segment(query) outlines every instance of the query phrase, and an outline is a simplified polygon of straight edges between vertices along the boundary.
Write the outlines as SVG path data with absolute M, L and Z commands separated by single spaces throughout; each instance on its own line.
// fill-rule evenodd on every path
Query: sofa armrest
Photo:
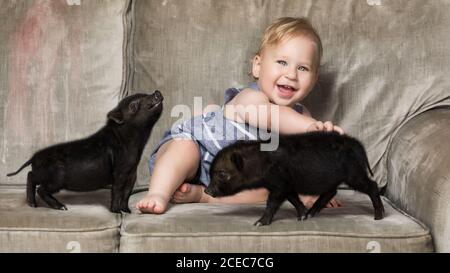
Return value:
M 442 108 L 428 111 L 414 118 L 405 124 L 398 132 L 392 141 L 387 156 L 387 183 L 386 196 L 409 214 L 423 222 L 430 228 L 434 242 L 436 252 L 450 252 L 450 109 Z

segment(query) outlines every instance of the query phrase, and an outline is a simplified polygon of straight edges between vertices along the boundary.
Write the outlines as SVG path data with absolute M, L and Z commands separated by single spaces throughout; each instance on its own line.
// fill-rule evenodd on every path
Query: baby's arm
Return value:
M 238 94 L 228 103 L 225 106 L 225 117 L 240 123 L 247 123 L 255 127 L 274 130 L 284 134 L 289 134 L 302 133 L 310 131 L 336 131 L 342 134 L 343 130 L 337 126 L 335 126 L 330 122 L 323 123 L 314 119 L 309 115 L 304 115 L 300 114 L 290 107 L 286 106 L 281 106 L 271 103 L 264 93 L 255 91 L 251 89 L 245 89 Z M 272 116 L 278 113 L 279 118 Z
M 228 103 L 225 106 L 225 117 L 241 123 L 247 123 L 255 127 L 263 129 L 274 128 L 278 128 L 278 131 L 283 134 L 290 134 L 306 132 L 308 128 L 316 122 L 315 119 L 300 114 L 291 108 L 286 106 L 279 106 L 271 103 L 264 93 L 255 91 L 251 89 L 245 89 L 238 94 Z M 279 114 L 280 119 L 272 118 L 272 116 L 277 110 Z M 274 124 L 271 123 L 273 119 Z

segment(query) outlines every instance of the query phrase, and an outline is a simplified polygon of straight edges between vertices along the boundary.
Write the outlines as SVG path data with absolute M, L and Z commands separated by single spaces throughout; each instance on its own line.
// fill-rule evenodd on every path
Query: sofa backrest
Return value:
M 98 130 L 105 122 L 107 113 L 126 94 L 161 90 L 165 97 L 165 110 L 154 130 L 139 167 L 138 184 L 146 187 L 149 176 L 147 161 L 153 146 L 172 123 L 181 117 L 171 117 L 172 106 L 184 104 L 193 108 L 195 95 L 203 98 L 203 104 L 223 104 L 223 91 L 230 87 L 245 87 L 253 80 L 249 75 L 250 61 L 258 46 L 263 30 L 276 18 L 286 16 L 304 16 L 309 18 L 323 39 L 324 51 L 319 82 L 304 103 L 316 119 L 333 121 L 365 144 L 371 165 L 381 186 L 386 184 L 385 165 L 389 143 L 398 129 L 411 118 L 432 108 L 450 106 L 450 80 L 447 71 L 450 66 L 450 2 L 445 0 L 424 1 L 420 0 L 245 0 L 145 0 L 59 0 L 49 1 L 5 0 L 0 11 L 0 89 L 0 174 L 14 171 L 37 150 L 55 143 L 84 137 Z M 0 185 L 24 185 L 26 181 L 26 170 L 12 178 L 1 177 Z
M 277 1 L 239 0 L 210 1 L 206 0 L 154 0 L 150 1 L 135 1 L 133 10 L 134 24 L 131 38 L 133 42 L 131 63 L 133 74 L 128 80 L 129 91 L 144 89 L 160 89 L 166 97 L 164 114 L 150 142 L 149 149 L 169 126 L 180 117 L 170 117 L 170 111 L 175 104 L 194 105 L 194 96 L 203 96 L 203 104 L 223 104 L 223 91 L 230 87 L 245 87 L 253 80 L 248 75 L 251 59 L 256 51 L 263 31 L 274 19 L 285 16 L 308 17 L 317 30 L 323 42 L 324 50 L 319 82 L 316 87 L 304 102 L 314 117 L 320 120 L 331 120 L 343 127 L 347 133 L 362 140 L 368 151 L 370 162 L 380 186 L 386 185 L 385 162 L 390 141 L 399 127 L 413 117 L 432 108 L 450 105 L 450 78 L 447 71 L 450 66 L 450 2 L 443 0 L 430 1 L 412 0 L 285 0 Z M 149 170 L 141 163 L 140 173 L 144 175 Z M 147 152 L 142 159 L 149 159 Z
M 28 169 L 18 175 L 6 178 L 6 173 L 17 170 L 37 150 L 56 143 L 84 137 L 97 131 L 106 121 L 106 113 L 116 105 L 121 96 L 124 62 L 123 50 L 124 44 L 124 14 L 130 2 L 124 0 L 93 1 L 75 0 L 32 0 L 4 0 L 0 12 L 0 90 L 0 172 L 2 176 L 0 182 L 3 186 L 25 185 Z

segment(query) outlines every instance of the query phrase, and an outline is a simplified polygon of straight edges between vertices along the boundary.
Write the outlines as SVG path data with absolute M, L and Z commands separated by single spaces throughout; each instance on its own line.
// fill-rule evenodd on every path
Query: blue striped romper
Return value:
M 193 183 L 201 183 L 206 186 L 210 183 L 209 172 L 211 164 L 214 158 L 221 149 L 232 144 L 238 140 L 253 140 L 258 139 L 262 132 L 255 127 L 242 123 L 238 123 L 232 120 L 226 119 L 223 114 L 223 105 L 222 108 L 217 110 L 193 117 L 177 125 L 176 124 L 166 131 L 162 139 L 154 148 L 148 163 L 151 175 L 153 170 L 158 149 L 166 142 L 175 138 L 190 139 L 196 142 L 198 146 L 200 155 L 200 164 L 195 178 Z M 224 104 L 228 103 L 231 99 L 244 89 L 230 88 L 225 91 L 224 98 Z M 293 109 L 300 113 L 303 113 L 303 106 L 298 102 Z M 258 91 L 260 91 L 256 83 L 252 83 L 249 87 Z M 264 139 L 268 139 L 266 134 Z

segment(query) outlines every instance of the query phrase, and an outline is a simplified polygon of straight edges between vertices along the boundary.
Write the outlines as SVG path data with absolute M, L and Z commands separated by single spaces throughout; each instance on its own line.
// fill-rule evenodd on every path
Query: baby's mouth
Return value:
M 295 90 L 296 91 L 298 90 L 292 87 L 293 86 L 285 85 L 277 85 L 279 92 L 280 97 L 285 98 L 291 98 L 294 94 Z
M 288 85 L 276 85 L 281 89 L 288 90 L 294 92 L 297 90 L 293 87 Z

